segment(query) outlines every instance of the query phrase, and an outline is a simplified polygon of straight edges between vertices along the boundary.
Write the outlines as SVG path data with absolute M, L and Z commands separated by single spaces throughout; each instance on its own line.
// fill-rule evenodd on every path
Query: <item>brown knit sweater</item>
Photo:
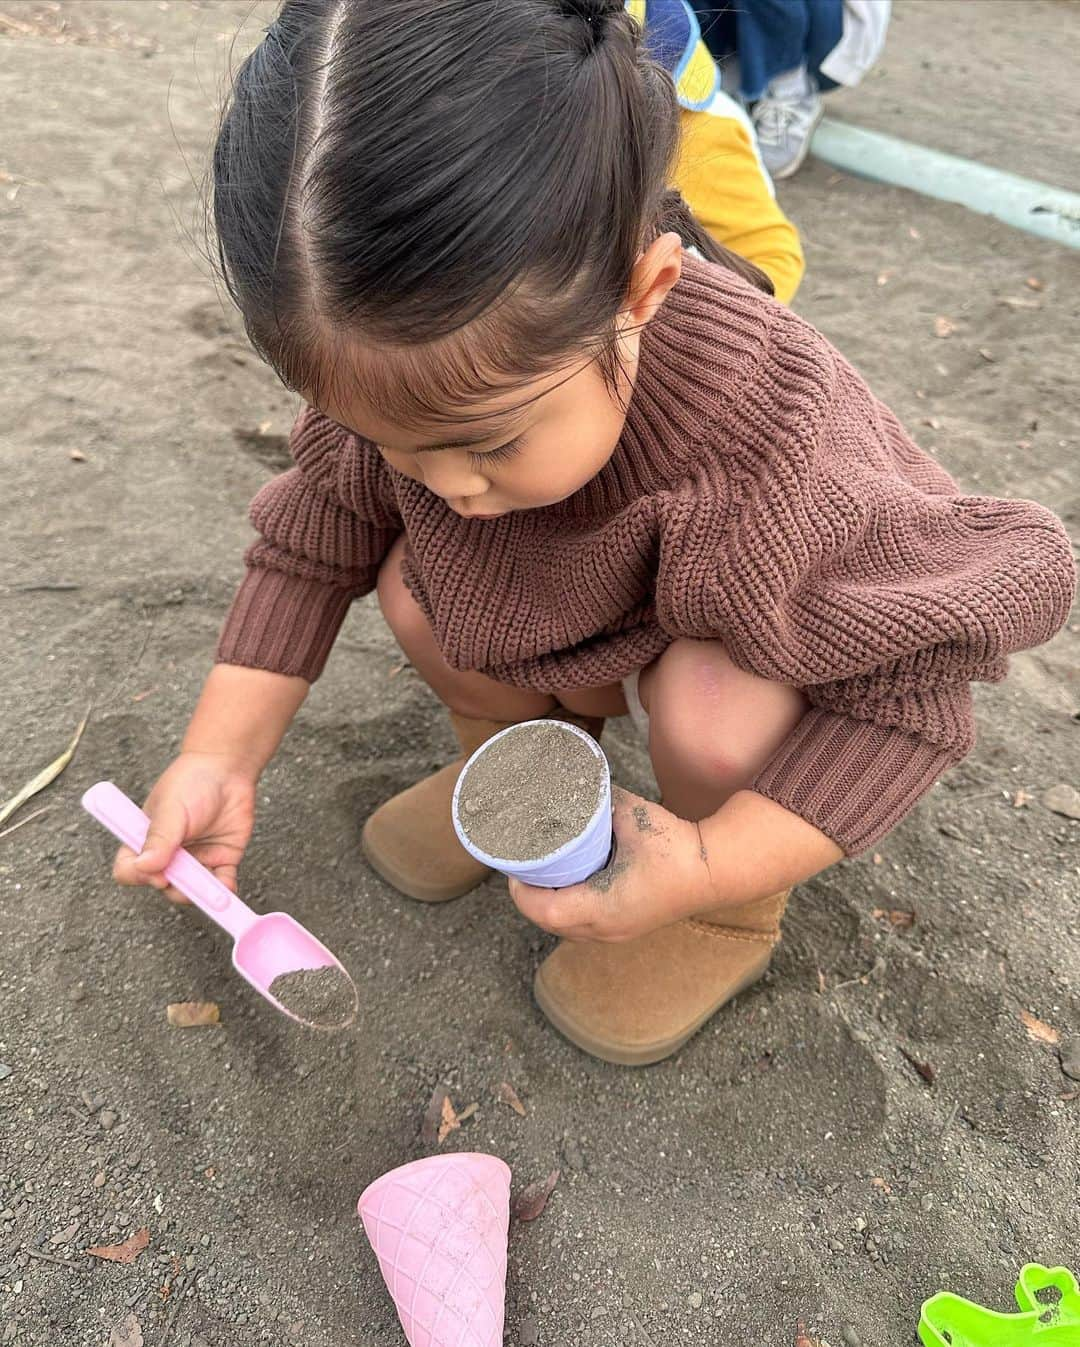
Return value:
M 905 815 L 942 772 L 969 752 L 974 736 L 969 682 L 1001 680 L 1009 652 L 1045 642 L 1066 619 L 1076 580 L 1068 537 L 1054 515 L 1030 502 L 961 495 L 950 477 L 916 445 L 845 360 L 811 326 L 722 269 L 687 258 L 683 277 L 643 337 L 639 374 L 623 436 L 609 465 L 575 495 L 558 505 L 486 521 L 465 521 L 423 486 L 390 470 L 375 447 L 307 408 L 291 438 L 296 466 L 259 492 L 250 515 L 261 537 L 247 553 L 248 569 L 223 631 L 219 660 L 316 679 L 352 600 L 373 590 L 380 561 L 402 530 L 410 543 L 405 573 L 451 666 L 542 691 L 609 684 L 650 662 L 677 636 L 719 640 L 739 667 L 802 689 L 813 707 L 753 783 L 753 789 L 809 820 L 851 854 L 873 844 Z

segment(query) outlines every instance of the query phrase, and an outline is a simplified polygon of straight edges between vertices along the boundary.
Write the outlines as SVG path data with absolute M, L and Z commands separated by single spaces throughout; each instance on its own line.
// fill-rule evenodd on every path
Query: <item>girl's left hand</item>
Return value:
M 702 858 L 701 838 L 697 825 L 676 817 L 659 805 L 617 789 L 613 791 L 613 829 L 617 846 L 609 866 L 578 885 L 561 889 L 539 888 L 511 878 L 510 891 L 515 904 L 531 922 L 551 933 L 570 940 L 618 942 L 632 939 L 718 904 L 709 894 L 709 874 Z

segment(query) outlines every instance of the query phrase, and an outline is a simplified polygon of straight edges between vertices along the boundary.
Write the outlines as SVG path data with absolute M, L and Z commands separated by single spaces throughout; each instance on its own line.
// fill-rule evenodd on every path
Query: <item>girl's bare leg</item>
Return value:
M 621 686 L 576 690 L 555 696 L 512 687 L 475 672 L 455 670 L 447 663 L 436 641 L 426 615 L 404 583 L 400 569 L 405 539 L 398 539 L 380 570 L 377 592 L 383 615 L 411 664 L 450 711 L 474 719 L 517 721 L 542 717 L 559 705 L 584 717 L 603 718 L 627 713 Z
M 644 708 L 649 712 L 650 754 L 665 806 L 680 817 L 697 821 L 715 812 L 733 793 L 746 788 L 804 715 L 809 704 L 798 690 L 738 669 L 719 642 L 683 639 L 675 641 L 641 676 L 639 691 Z
M 377 594 L 384 617 L 409 661 L 446 707 L 462 716 L 474 719 L 516 721 L 542 717 L 556 706 L 553 696 L 501 684 L 480 673 L 454 670 L 443 657 L 426 616 L 404 582 L 401 570 L 404 538 L 397 540 L 379 572 Z

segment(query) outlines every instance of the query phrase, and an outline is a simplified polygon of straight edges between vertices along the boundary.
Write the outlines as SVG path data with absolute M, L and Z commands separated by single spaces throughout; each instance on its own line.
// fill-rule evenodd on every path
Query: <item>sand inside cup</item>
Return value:
M 495 740 L 481 752 L 462 778 L 458 799 L 458 820 L 472 844 L 492 857 L 518 862 L 543 859 L 580 835 L 597 809 L 604 781 L 604 763 L 586 740 L 557 724 L 527 724 Z
M 270 993 L 290 1011 L 307 1023 L 326 1028 L 342 1028 L 351 1023 L 355 1010 L 355 990 L 352 981 L 340 968 L 330 966 L 322 968 L 298 970 L 279 975 L 270 985 Z

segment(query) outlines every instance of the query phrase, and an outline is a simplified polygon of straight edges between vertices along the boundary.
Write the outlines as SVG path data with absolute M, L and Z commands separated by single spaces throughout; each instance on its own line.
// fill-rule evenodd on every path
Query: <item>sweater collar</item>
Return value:
M 737 418 L 740 392 L 753 377 L 764 357 L 777 303 L 724 267 L 685 255 L 682 275 L 642 335 L 638 372 L 622 436 L 609 464 L 567 502 L 574 514 L 618 507 L 680 480 L 707 440 L 723 436 L 724 426 Z

